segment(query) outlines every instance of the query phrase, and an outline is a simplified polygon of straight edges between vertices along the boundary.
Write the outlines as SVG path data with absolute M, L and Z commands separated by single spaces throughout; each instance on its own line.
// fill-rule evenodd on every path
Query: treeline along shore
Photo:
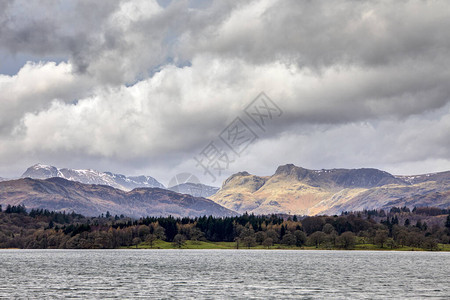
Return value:
M 450 251 L 450 210 L 428 207 L 410 209 L 406 207 L 399 208 L 395 207 L 389 211 L 379 210 L 368 210 L 357 212 L 345 212 L 338 216 L 281 216 L 277 215 L 261 216 L 245 214 L 240 216 L 220 218 L 208 216 L 194 218 L 152 217 L 133 219 L 122 216 L 113 216 L 108 213 L 97 217 L 87 217 L 74 213 L 57 212 L 40 209 L 26 210 L 24 206 L 9 206 L 0 209 L 0 248 L 45 249 L 91 249 L 124 248 L 226 248 L 297 249 L 352 249 L 385 250 L 411 250 Z

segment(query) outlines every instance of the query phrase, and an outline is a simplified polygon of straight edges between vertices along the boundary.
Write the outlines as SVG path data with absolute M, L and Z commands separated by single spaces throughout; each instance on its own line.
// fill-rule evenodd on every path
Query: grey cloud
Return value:
M 25 51 L 43 54 L 67 53 L 79 70 L 106 76 L 105 80 L 112 76 L 111 71 L 116 71 L 116 84 L 125 79 L 132 82 L 138 75 L 173 58 L 190 61 L 193 56 L 203 53 L 215 53 L 222 56 L 239 57 L 248 62 L 263 63 L 279 60 L 288 63 L 296 62 L 299 66 L 319 69 L 341 64 L 350 65 L 374 66 L 400 63 L 409 60 L 433 60 L 447 56 L 450 45 L 450 33 L 442 29 L 450 26 L 445 1 L 436 1 L 431 4 L 421 1 L 410 1 L 393 4 L 363 1 L 284 1 L 263 5 L 264 1 L 248 1 L 237 4 L 231 1 L 214 1 L 205 9 L 191 9 L 189 1 L 175 1 L 154 15 L 135 20 L 124 27 L 109 21 L 125 2 L 73 1 L 59 6 L 50 1 L 28 6 L 26 18 L 13 15 L 23 3 L 17 1 L 7 6 L 3 14 L 0 37 L 1 45 L 12 52 Z M 112 62 L 117 66 L 111 69 L 104 66 Z M 129 73 L 126 79 L 119 77 L 123 72 Z
M 437 56 L 447 56 L 450 43 L 450 33 L 442 28 L 449 27 L 448 9 L 446 1 L 425 2 L 417 0 L 392 3 L 369 1 L 277 1 L 261 10 L 253 9 L 239 17 L 235 15 L 215 31 L 211 31 L 207 36 L 204 31 L 197 34 L 192 42 L 193 51 L 215 52 L 224 55 L 244 57 L 246 61 L 259 63 L 281 59 L 290 62 L 295 62 L 304 67 L 320 68 L 338 64 L 356 64 L 370 66 L 392 64 L 409 59 L 433 58 Z
M 84 71 L 89 63 L 87 52 L 91 51 L 103 29 L 103 23 L 111 13 L 115 11 L 120 3 L 119 1 L 67 1 L 59 3 L 52 1 L 18 1 L 9 1 L 0 16 L 0 48 L 14 54 L 19 53 L 38 55 L 59 55 L 64 54 L 73 60 L 80 71 Z
M 407 164 L 419 170 L 430 170 L 440 164 L 449 166 L 449 89 L 450 41 L 448 4 L 444 2 L 403 1 L 395 3 L 364 1 L 213 1 L 207 5 L 184 1 L 167 2 L 160 6 L 150 1 L 120 2 L 72 1 L 56 7 L 52 1 L 32 2 L 22 16 L 18 9 L 22 1 L 3 2 L 0 14 L 0 51 L 46 56 L 67 56 L 67 62 L 58 66 L 50 64 L 28 64 L 16 76 L 0 77 L 0 100 L 4 109 L 0 113 L 0 160 L 1 164 L 24 157 L 22 165 L 38 161 L 71 167 L 95 167 L 105 171 L 109 165 L 117 171 L 132 174 L 134 170 L 157 169 L 161 175 L 165 167 L 173 171 L 196 167 L 191 158 L 219 134 L 259 92 L 264 91 L 283 109 L 284 115 L 272 123 L 242 159 L 231 167 L 230 172 L 244 170 L 266 173 L 276 165 L 290 162 L 312 168 L 373 166 L 393 170 L 409 170 Z M 40 86 L 38 78 L 51 84 Z
M 179 47 L 179 40 L 202 30 L 213 30 L 223 22 L 237 6 L 233 1 L 214 1 L 209 5 L 196 1 L 174 1 L 164 9 L 152 1 L 70 1 L 57 5 L 51 1 L 22 3 L 18 0 L 6 7 L 1 17 L 0 48 L 11 53 L 32 53 L 42 55 L 60 55 L 64 53 L 75 66 L 75 71 L 87 73 L 103 82 L 119 85 L 124 82 L 133 83 L 138 79 L 146 76 L 156 67 L 163 65 L 169 61 L 178 60 L 189 61 L 193 56 L 185 56 L 183 47 Z M 19 12 L 23 6 L 27 8 L 22 16 Z M 123 11 L 125 7 L 131 11 Z M 135 17 L 136 13 L 143 16 Z M 150 10 L 148 6 L 154 6 Z
M 365 121 L 331 126 L 321 125 L 304 125 L 301 131 L 297 130 L 287 131 L 278 136 L 259 140 L 249 151 L 234 167 L 239 168 L 241 162 L 245 161 L 246 168 L 256 174 L 271 175 L 274 171 L 273 165 L 278 165 L 293 162 L 304 167 L 313 169 L 330 168 L 351 168 L 370 167 L 379 168 L 397 174 L 418 174 L 430 172 L 444 171 L 450 169 L 450 135 L 450 121 L 449 117 L 450 105 L 447 105 L 442 112 L 429 112 L 421 116 L 411 117 L 401 122 L 391 119 L 369 122 Z M 270 161 L 274 164 L 261 164 L 261 161 Z

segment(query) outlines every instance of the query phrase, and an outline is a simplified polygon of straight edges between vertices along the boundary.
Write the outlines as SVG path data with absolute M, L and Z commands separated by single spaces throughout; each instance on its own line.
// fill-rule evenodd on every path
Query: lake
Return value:
M 450 299 L 450 253 L 440 252 L 335 251 L 241 250 L 0 250 L 0 297 L 21 298 L 77 298 L 81 299 L 104 298 L 181 298 L 185 299 L 224 298 L 279 298 L 375 299 L 418 298 Z

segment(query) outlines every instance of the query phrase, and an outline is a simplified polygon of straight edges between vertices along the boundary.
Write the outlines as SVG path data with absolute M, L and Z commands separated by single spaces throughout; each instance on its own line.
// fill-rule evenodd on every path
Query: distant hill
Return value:
M 188 182 L 186 183 L 178 184 L 178 185 L 168 188 L 169 190 L 174 191 L 178 193 L 187 194 L 191 195 L 195 197 L 209 197 L 215 194 L 219 189 L 220 188 L 206 185 L 199 183 L 192 183 Z
M 433 181 L 437 183 L 444 184 L 450 184 L 450 170 L 445 172 L 434 173 L 418 175 L 406 176 L 395 176 L 398 178 L 411 184 L 419 184 L 421 183 Z
M 411 206 L 424 206 L 428 205 L 444 208 L 450 207 L 450 172 L 437 173 L 414 176 L 396 176 L 380 170 L 367 168 L 355 169 L 310 170 L 289 164 L 278 167 L 274 175 L 270 176 L 258 176 L 243 172 L 232 175 L 224 182 L 220 190 L 210 198 L 219 204 L 241 213 L 246 212 L 258 214 L 283 213 L 312 215 L 319 214 L 338 214 L 343 211 L 351 211 L 407 205 Z
M 58 177 L 73 181 L 75 181 L 86 184 L 97 184 L 108 185 L 122 190 L 129 191 L 135 188 L 142 187 L 153 187 L 164 188 L 164 186 L 154 178 L 149 176 L 132 176 L 128 177 L 124 175 L 111 173 L 112 172 L 101 172 L 89 169 L 69 169 L 65 168 L 59 169 L 53 166 L 37 164 L 36 165 L 29 167 L 21 177 L 23 178 L 46 179 L 54 177 Z
M 44 180 L 27 178 L 16 180 L 0 182 L 0 203 L 4 208 L 7 204 L 16 205 L 25 205 L 26 209 L 41 208 L 57 211 L 75 212 L 88 216 L 97 216 L 108 211 L 113 215 L 123 215 L 137 218 L 147 216 L 169 216 L 182 217 L 186 216 L 195 217 L 206 215 L 210 215 L 222 217 L 235 215 L 235 212 L 225 208 L 208 199 L 182 194 L 159 188 L 137 188 L 128 192 L 105 185 L 85 184 L 56 177 Z

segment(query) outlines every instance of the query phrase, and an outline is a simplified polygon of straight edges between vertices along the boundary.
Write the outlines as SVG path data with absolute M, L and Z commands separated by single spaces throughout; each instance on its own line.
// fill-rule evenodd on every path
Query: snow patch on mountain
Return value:
M 68 180 L 80 182 L 86 184 L 98 184 L 111 186 L 122 190 L 129 191 L 135 188 L 142 187 L 151 187 L 166 188 L 154 178 L 150 176 L 134 176 L 128 177 L 121 174 L 116 174 L 109 172 L 102 172 L 90 169 L 72 169 L 64 168 L 60 169 L 52 166 L 41 164 L 36 164 L 36 165 L 29 167 L 21 177 L 23 178 L 44 179 L 55 177 L 63 178 Z

